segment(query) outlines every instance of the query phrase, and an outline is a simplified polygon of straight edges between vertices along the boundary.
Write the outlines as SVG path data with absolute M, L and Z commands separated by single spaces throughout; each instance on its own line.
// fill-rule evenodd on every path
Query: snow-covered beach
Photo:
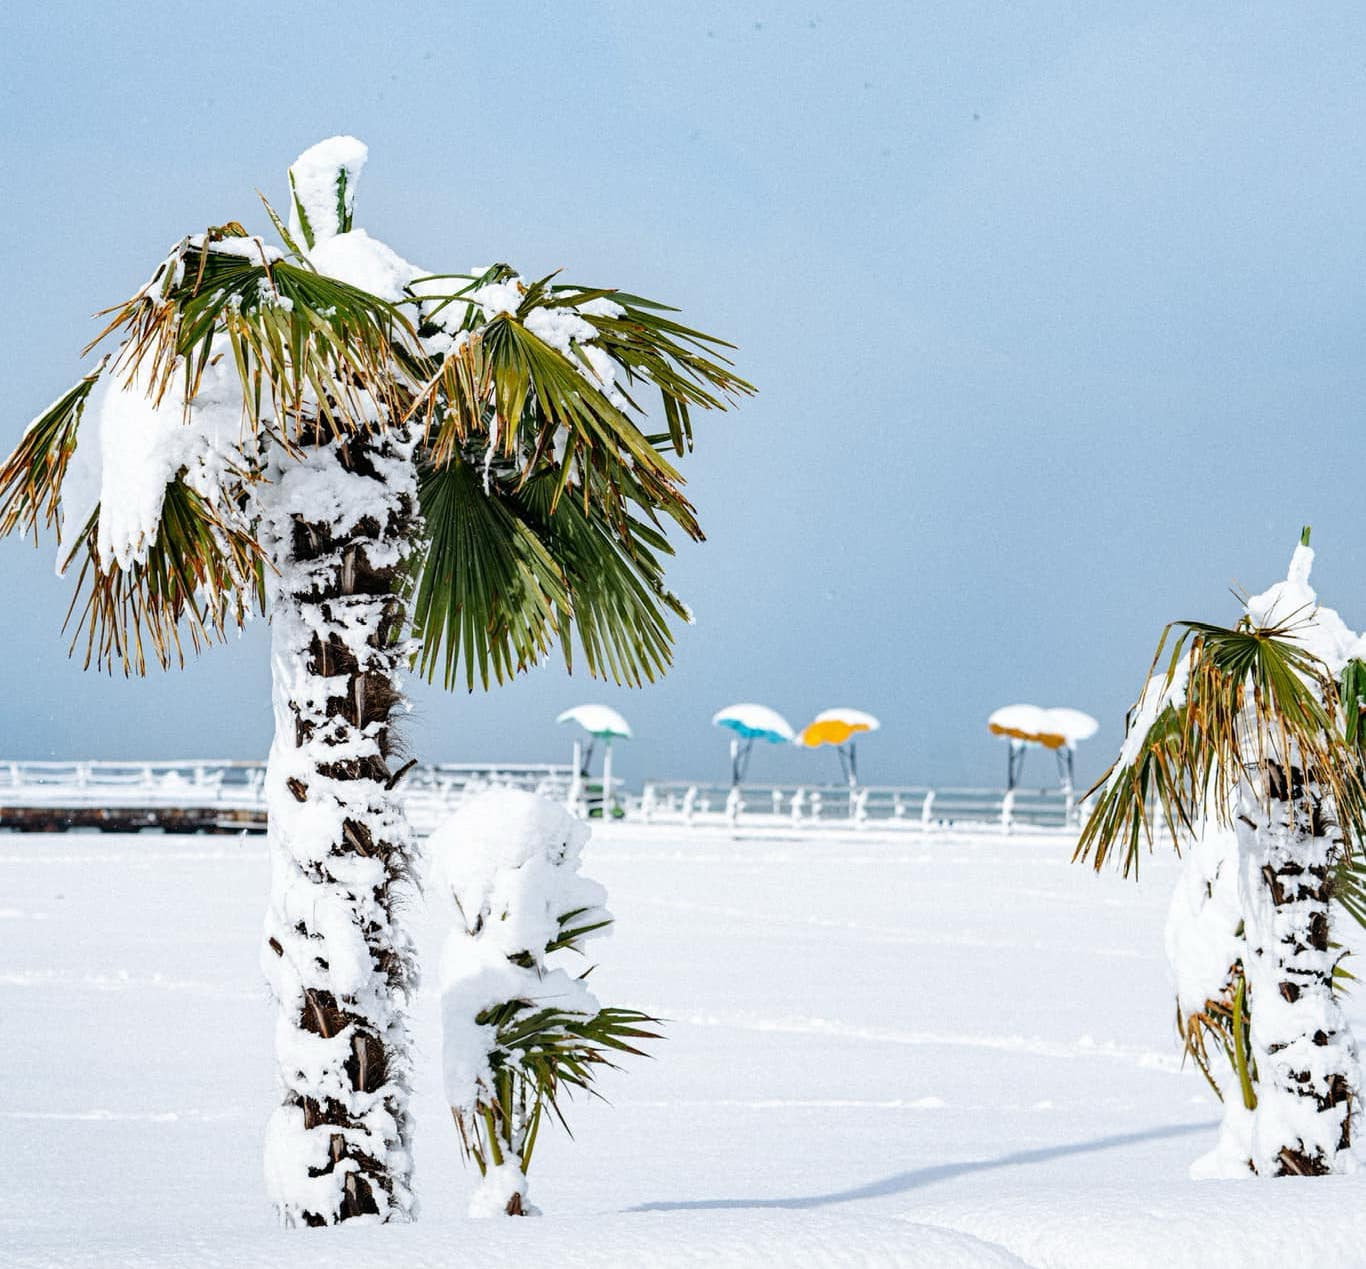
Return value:
M 542 1220 L 473 1222 L 462 1216 L 475 1176 L 463 1167 L 441 1091 L 434 971 L 416 1003 L 419 1224 L 409 1228 L 278 1231 L 260 1177 L 260 1140 L 275 1097 L 271 1061 L 272 1012 L 257 962 L 269 867 L 263 839 L 80 834 L 0 836 L 0 1001 L 6 1039 L 0 1110 L 0 1265 L 330 1265 L 367 1252 L 415 1266 L 469 1263 L 479 1257 L 563 1265 L 796 1264 L 1123 1266 L 1361 1265 L 1366 1226 L 1357 1178 L 1194 1183 L 1187 1166 L 1213 1144 L 1220 1110 L 1198 1073 L 1180 1061 L 1161 933 L 1178 866 L 1165 852 L 1145 862 L 1139 885 L 1070 864 L 1072 841 L 1062 833 L 954 832 L 732 838 L 723 832 L 621 824 L 596 828 L 584 866 L 607 885 L 617 930 L 596 952 L 595 991 L 669 1019 L 654 1059 L 603 1079 L 608 1104 L 573 1106 L 574 1141 L 547 1131 L 530 1177 Z M 442 927 L 420 902 L 409 909 L 427 967 L 433 967 Z M 1360 992 L 1347 1005 L 1361 1026 Z

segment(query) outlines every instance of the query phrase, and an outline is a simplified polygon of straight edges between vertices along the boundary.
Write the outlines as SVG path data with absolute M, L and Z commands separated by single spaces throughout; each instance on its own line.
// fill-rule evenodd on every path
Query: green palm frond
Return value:
M 1355 658 L 1348 661 L 1339 678 L 1338 689 L 1342 709 L 1345 741 L 1366 759 L 1366 662 Z
M 450 689 L 462 678 L 468 688 L 504 681 L 547 656 L 556 641 L 571 672 L 579 651 L 588 673 L 634 687 L 653 680 L 671 664 L 673 639 L 667 615 L 688 618 L 686 606 L 664 586 L 663 558 L 674 552 L 663 532 L 640 516 L 600 500 L 555 497 L 558 475 L 550 470 L 523 483 L 515 473 L 491 473 L 488 493 L 476 468 L 456 455 L 447 466 L 425 470 L 420 488 L 428 542 L 416 585 L 412 626 L 422 645 L 417 668 L 430 682 L 439 679 Z
M 429 542 L 412 583 L 420 672 L 447 684 L 501 681 L 543 658 L 558 639 L 571 666 L 579 648 L 588 671 L 634 685 L 654 679 L 670 662 L 673 637 L 666 618 L 687 611 L 662 583 L 668 521 L 696 540 L 702 532 L 666 449 L 681 454 L 691 447 L 693 409 L 721 409 L 754 392 L 724 354 L 732 345 L 678 322 L 672 308 L 613 289 L 563 285 L 550 276 L 524 284 L 509 266 L 415 280 L 399 305 L 317 271 L 305 254 L 314 232 L 295 192 L 298 235 L 262 200 L 289 254 L 283 254 L 233 221 L 181 240 L 132 299 L 105 312 L 109 322 L 89 347 L 111 337 L 120 343 L 100 368 L 160 403 L 166 396 L 194 403 L 210 365 L 230 356 L 242 386 L 244 419 L 290 452 L 362 430 L 419 420 L 426 432 L 418 457 Z M 136 669 L 181 658 L 183 632 L 197 649 L 260 605 L 261 552 L 248 527 L 228 524 L 178 480 L 168 487 L 161 530 L 142 566 L 101 568 L 95 552 L 97 522 L 86 528 L 73 555 L 85 552 L 71 614 L 84 638 L 87 663 Z M 62 484 L 97 369 L 36 420 L 0 473 L 0 535 L 55 520 Z M 487 320 L 474 292 L 516 279 L 510 310 Z M 646 433 L 642 385 L 659 394 L 665 430 Z M 336 187 L 338 227 L 350 226 L 348 178 L 342 169 Z M 613 368 L 609 384 L 598 376 L 604 354 Z
M 589 313 L 585 319 L 598 330 L 597 344 L 625 369 L 628 382 L 643 380 L 659 389 L 673 447 L 681 455 L 692 446 L 691 408 L 724 409 L 728 400 L 755 394 L 753 386 L 732 372 L 732 363 L 718 350 L 733 349 L 734 345 L 678 323 L 661 315 L 678 310 L 643 298 L 611 290 L 581 293 L 609 300 L 626 310 L 620 317 Z M 565 301 L 567 288 L 557 288 L 557 294 Z
M 457 454 L 444 466 L 424 469 L 420 483 L 420 499 L 427 538 L 416 583 L 412 617 L 413 628 L 421 644 L 417 669 L 431 682 L 439 676 L 448 690 L 458 683 L 462 661 L 466 686 L 472 691 L 477 677 L 486 690 L 491 678 L 501 683 L 542 659 L 549 651 L 569 598 L 560 564 L 535 532 L 503 498 L 488 496 L 472 466 Z
M 82 557 L 67 623 L 76 627 L 71 647 L 72 655 L 84 643 L 84 665 L 145 675 L 150 659 L 164 668 L 184 661 L 183 629 L 194 651 L 223 639 L 230 628 L 241 628 L 253 611 L 265 613 L 264 564 L 260 546 L 252 536 L 230 525 L 178 478 L 166 486 L 158 530 L 147 551 L 146 561 L 125 569 L 116 562 L 101 565 L 97 549 L 99 514 L 98 507 L 68 559 Z
M 541 452 L 546 452 L 561 428 L 569 437 L 564 471 L 570 471 L 569 458 L 587 450 L 616 461 L 627 455 L 632 461 L 656 469 L 671 482 L 681 479 L 675 469 L 659 456 L 636 425 L 560 351 L 543 342 L 510 313 L 495 317 L 447 355 L 414 409 L 427 418 L 432 461 L 439 466 L 466 440 L 496 436 L 498 452 L 512 458 L 529 429 Z
M 1366 929 L 1366 858 L 1361 851 L 1342 855 L 1336 863 L 1331 896 L 1341 908 L 1359 925 Z
M 396 367 L 414 363 L 417 335 L 397 307 L 361 289 L 322 274 L 305 262 L 292 262 L 232 225 L 233 232 L 220 231 L 183 239 L 137 296 L 109 311 L 113 318 L 90 347 L 116 333 L 126 340 L 117 366 L 130 377 L 141 370 L 155 399 L 160 400 L 175 375 L 183 375 L 186 399 L 193 399 L 219 340 L 226 337 L 242 383 L 247 414 L 256 426 L 272 420 L 286 437 L 317 421 L 335 436 L 373 427 L 378 405 L 394 417 L 408 410 L 408 384 Z
M 1350 854 L 1366 832 L 1366 785 L 1358 752 L 1347 744 L 1341 692 L 1321 661 L 1293 640 L 1294 622 L 1258 629 L 1246 621 L 1231 629 L 1200 622 L 1176 622 L 1163 633 L 1154 666 L 1175 633 L 1165 682 L 1173 683 L 1184 663 L 1190 666 L 1183 699 L 1158 717 L 1127 761 L 1122 755 L 1091 791 L 1097 798 L 1074 856 L 1101 868 L 1112 849 L 1119 848 L 1125 874 L 1137 866 L 1139 841 L 1153 841 L 1153 813 L 1159 809 L 1175 846 L 1210 807 L 1222 822 L 1229 823 L 1229 801 L 1240 771 L 1256 769 L 1265 801 L 1294 799 L 1302 779 L 1314 783 L 1332 802 Z
M 466 1158 L 473 1159 L 482 1174 L 506 1161 L 515 1161 L 524 1175 L 529 1167 L 542 1120 L 548 1109 L 569 1133 L 561 1101 L 562 1092 L 601 1096 L 593 1084 L 601 1069 L 615 1069 L 618 1055 L 647 1056 L 639 1044 L 662 1038 L 654 1028 L 660 1020 L 639 1011 L 609 1007 L 586 1013 L 518 998 L 485 1008 L 474 1021 L 493 1030 L 493 1039 L 486 1055 L 490 1079 L 482 1082 L 472 1112 L 453 1106 L 452 1113 Z M 613 923 L 604 913 L 594 920 L 590 909 L 578 908 L 559 915 L 558 932 L 546 945 L 545 956 L 565 950 L 582 953 L 583 940 Z M 527 952 L 512 959 L 530 970 L 539 963 Z M 521 1211 L 519 1202 L 509 1213 Z
M 516 275 L 503 264 L 480 274 L 445 278 L 453 284 L 447 296 L 423 295 L 428 331 L 440 325 L 459 337 L 417 398 L 414 409 L 426 422 L 433 461 L 440 465 L 459 443 L 496 432 L 500 453 L 511 458 L 528 432 L 539 456 L 548 452 L 560 428 L 569 437 L 563 471 L 569 473 L 569 456 L 621 463 L 623 457 L 675 485 L 679 475 L 626 412 L 641 406 L 625 394 L 630 383 L 641 379 L 659 388 L 672 439 L 680 454 L 691 436 L 690 407 L 725 409 L 729 402 L 755 392 L 714 350 L 730 345 L 657 315 L 662 306 L 611 290 L 551 285 L 550 277 L 523 286 L 516 312 L 504 312 L 484 324 L 469 300 L 470 293 L 494 281 L 507 281 Z M 622 371 L 624 408 L 611 399 L 576 340 L 567 354 L 538 337 L 526 324 L 536 309 L 573 312 L 597 332 L 584 343 L 602 349 Z M 618 318 L 579 312 L 575 305 L 606 298 L 625 311 Z
M 561 1101 L 564 1092 L 602 1097 L 593 1084 L 601 1069 L 616 1069 L 616 1055 L 648 1056 L 638 1044 L 662 1037 L 653 1028 L 659 1020 L 633 1009 L 605 1008 L 590 1015 L 548 1007 L 538 1008 L 529 1001 L 510 1001 L 479 1013 L 477 1022 L 495 1028 L 495 1040 L 488 1057 L 492 1085 L 484 1089 L 472 1115 L 453 1111 L 465 1156 L 474 1160 L 482 1174 L 511 1155 L 524 1173 L 529 1168 L 544 1112 L 548 1109 L 569 1133 Z
M 688 608 L 664 586 L 662 557 L 674 554 L 665 535 L 645 520 L 622 509 L 615 519 L 601 502 L 567 498 L 555 504 L 553 478 L 547 475 L 528 482 L 516 496 L 516 503 L 532 521 L 564 571 L 569 601 L 560 614 L 561 646 L 567 669 L 573 670 L 575 641 L 581 649 L 589 674 L 634 687 L 652 681 L 672 663 L 673 636 L 666 613 L 688 620 Z

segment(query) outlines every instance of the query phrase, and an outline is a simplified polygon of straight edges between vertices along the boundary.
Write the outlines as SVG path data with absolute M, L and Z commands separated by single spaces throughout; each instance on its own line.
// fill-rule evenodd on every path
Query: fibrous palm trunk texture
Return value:
M 1264 761 L 1265 796 L 1245 782 L 1240 787 L 1237 826 L 1241 858 L 1240 887 L 1245 919 L 1245 969 L 1251 1001 L 1251 1041 L 1260 1083 L 1252 1133 L 1253 1167 L 1268 1175 L 1321 1175 L 1349 1169 L 1353 1105 L 1359 1082 L 1356 1046 L 1333 990 L 1333 973 L 1342 952 L 1331 942 L 1333 876 L 1344 846 L 1331 803 L 1299 768 Z
M 278 1005 L 277 1060 L 283 1100 L 268 1129 L 266 1176 L 285 1223 L 321 1225 L 358 1217 L 385 1220 L 412 1216 L 408 1036 L 401 1006 L 414 980 L 412 946 L 397 913 L 411 873 L 411 832 L 394 794 L 394 711 L 402 702 L 399 674 L 404 657 L 404 567 L 417 524 L 417 496 L 412 441 L 393 431 L 318 442 L 283 467 L 268 500 L 263 537 L 270 548 L 275 735 L 266 779 L 273 878 L 262 959 Z

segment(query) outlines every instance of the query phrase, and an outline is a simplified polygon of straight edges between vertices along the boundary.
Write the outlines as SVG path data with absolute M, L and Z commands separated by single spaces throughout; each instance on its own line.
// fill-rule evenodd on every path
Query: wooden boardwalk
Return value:
M 136 762 L 0 762 L 0 829 L 24 832 L 55 832 L 92 829 L 105 832 L 258 833 L 266 830 L 265 763 L 230 761 Z M 489 786 L 518 787 L 564 799 L 569 795 L 572 772 L 566 764 L 437 764 L 410 768 L 398 789 L 411 821 L 420 832 L 428 832 L 450 813 L 471 790 Z

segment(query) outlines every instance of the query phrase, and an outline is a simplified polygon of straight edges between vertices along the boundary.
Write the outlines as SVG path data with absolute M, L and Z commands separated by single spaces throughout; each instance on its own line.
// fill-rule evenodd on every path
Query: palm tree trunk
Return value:
M 1246 780 L 1240 785 L 1237 827 L 1240 851 L 1240 886 L 1245 922 L 1245 970 L 1251 1002 L 1251 1041 L 1258 1074 L 1258 1099 L 1252 1127 L 1253 1167 L 1263 1175 L 1321 1175 L 1349 1169 L 1353 1103 L 1359 1083 L 1356 1046 L 1333 991 L 1332 976 L 1341 953 L 1331 945 L 1331 898 L 1334 870 L 1344 845 L 1330 805 L 1299 769 L 1264 763 L 1267 796 L 1260 796 Z
M 283 1101 L 267 1129 L 267 1184 L 286 1224 L 325 1225 L 357 1217 L 398 1221 L 412 1217 L 408 1035 L 401 1004 L 414 983 L 412 945 L 396 911 L 410 876 L 411 832 L 391 787 L 395 708 L 402 704 L 398 675 L 404 656 L 404 569 L 418 517 L 411 441 L 384 434 L 317 443 L 298 460 L 283 463 L 268 494 L 262 536 L 271 553 L 272 655 L 276 732 L 266 776 L 273 883 L 262 958 L 278 1007 L 276 1046 Z

